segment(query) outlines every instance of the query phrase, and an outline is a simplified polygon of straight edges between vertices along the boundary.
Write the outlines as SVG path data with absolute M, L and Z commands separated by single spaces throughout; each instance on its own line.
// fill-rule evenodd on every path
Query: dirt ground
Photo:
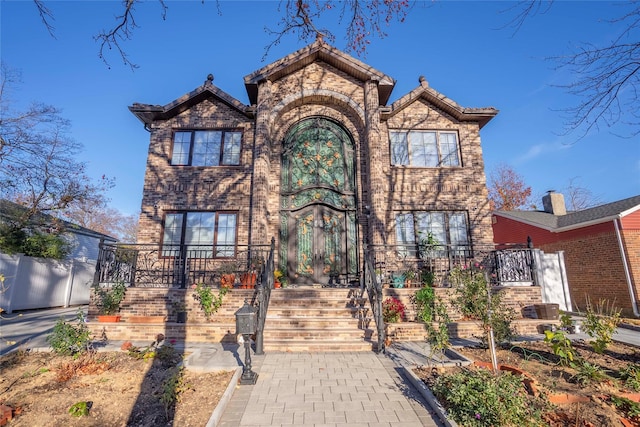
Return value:
M 530 343 L 520 343 L 507 348 L 502 348 L 497 351 L 498 363 L 520 368 L 534 378 L 539 384 L 540 392 L 548 394 L 566 394 L 585 397 L 588 401 L 584 402 L 557 405 L 546 417 L 547 424 L 554 427 L 562 426 L 607 427 L 622 426 L 621 417 L 622 413 L 615 408 L 610 399 L 611 394 L 618 396 L 622 393 L 639 393 L 624 385 L 617 374 L 618 370 L 633 364 L 640 366 L 640 348 L 617 343 L 612 343 L 603 355 L 595 353 L 589 344 L 582 342 L 573 342 L 578 355 L 590 363 L 600 366 L 607 375 L 604 380 L 581 385 L 576 379 L 576 369 L 558 364 L 559 359 L 552 353 L 550 345 L 543 342 L 532 342 Z M 482 349 L 463 348 L 455 349 L 473 361 L 491 362 L 490 350 Z M 427 384 L 437 375 L 447 374 L 446 370 L 436 372 L 427 368 L 422 368 L 415 371 Z M 636 417 L 632 421 L 640 427 L 640 418 Z
M 104 426 L 185 426 L 204 427 L 231 380 L 233 372 L 195 373 L 175 367 L 183 356 L 176 352 L 168 351 L 144 358 L 139 353 L 136 358 L 126 351 L 94 353 L 77 358 L 61 356 L 46 352 L 29 353 L 17 352 L 0 358 L 0 404 L 13 407 L 14 417 L 8 426 Z M 69 412 L 69 408 L 80 402 L 88 402 L 88 416 L 74 417 Z M 177 403 L 172 399 L 177 392 Z

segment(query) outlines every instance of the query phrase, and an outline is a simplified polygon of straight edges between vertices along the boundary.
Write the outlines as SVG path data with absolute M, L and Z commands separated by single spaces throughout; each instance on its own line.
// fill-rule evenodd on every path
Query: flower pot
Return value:
M 257 274 L 254 272 L 246 272 L 248 273 L 243 273 L 240 278 L 241 286 L 242 289 L 254 289 L 257 277 Z
M 165 321 L 165 316 L 131 316 L 127 318 L 127 322 L 130 323 L 164 323 Z
M 99 315 L 97 316 L 98 322 L 105 323 L 109 323 L 120 322 L 121 316 L 119 315 Z
M 281 288 L 281 282 L 277 281 L 275 281 L 274 284 L 274 288 Z
M 223 274 L 220 280 L 220 284 L 221 288 L 225 288 L 230 289 L 233 287 L 235 280 L 235 274 Z
M 177 323 L 186 323 L 187 319 L 187 312 L 177 312 Z

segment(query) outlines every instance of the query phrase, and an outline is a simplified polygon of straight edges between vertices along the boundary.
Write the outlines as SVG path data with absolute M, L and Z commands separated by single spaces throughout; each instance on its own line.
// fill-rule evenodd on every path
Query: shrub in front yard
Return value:
M 84 313 L 80 308 L 76 315 L 76 325 L 59 318 L 50 335 L 48 335 L 46 339 L 55 353 L 63 355 L 75 355 L 83 353 L 90 349 L 91 341 L 91 333 L 86 325 Z
M 487 370 L 472 370 L 466 369 L 453 374 L 439 376 L 432 387 L 434 393 L 447 410 L 450 417 L 458 423 L 467 427 L 512 426 L 538 426 L 545 425 L 542 420 L 542 411 L 547 403 L 541 399 L 528 395 L 523 386 L 520 378 L 509 373 L 503 373 L 496 375 Z

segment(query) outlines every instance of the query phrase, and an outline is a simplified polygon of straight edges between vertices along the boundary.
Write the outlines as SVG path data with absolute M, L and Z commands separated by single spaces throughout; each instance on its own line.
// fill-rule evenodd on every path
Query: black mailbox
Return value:
M 251 339 L 250 336 L 256 333 L 257 327 L 257 314 L 256 309 L 248 304 L 247 300 L 245 300 L 244 304 L 240 309 L 235 312 L 236 320 L 236 334 L 243 336 L 245 351 L 245 361 L 242 375 L 240 379 L 240 384 L 247 384 L 252 385 L 256 383 L 258 374 L 252 371 L 251 365 L 250 344 Z
M 236 320 L 236 333 L 242 335 L 251 335 L 255 334 L 257 327 L 257 316 L 255 308 L 249 305 L 245 299 L 244 305 L 240 309 L 235 312 Z

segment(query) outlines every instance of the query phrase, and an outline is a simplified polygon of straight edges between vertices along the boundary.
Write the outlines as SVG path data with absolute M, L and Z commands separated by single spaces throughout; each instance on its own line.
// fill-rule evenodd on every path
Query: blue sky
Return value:
M 116 52 L 109 52 L 110 69 L 98 58 L 98 45 L 93 38 L 101 29 L 111 28 L 120 6 L 120 1 L 46 1 L 54 16 L 55 40 L 47 33 L 31 0 L 1 1 L 1 58 L 6 64 L 22 72 L 22 84 L 14 94 L 19 102 L 39 101 L 59 107 L 72 123 L 72 137 L 85 146 L 80 159 L 87 162 L 90 175 L 97 178 L 104 174 L 116 179 L 116 187 L 110 191 L 111 205 L 126 214 L 135 214 L 140 208 L 149 135 L 127 107 L 135 102 L 164 105 L 203 84 L 209 72 L 215 76 L 214 84 L 242 102 L 248 103 L 242 77 L 306 45 L 289 35 L 261 61 L 271 37 L 263 29 L 277 26 L 279 1 L 220 1 L 221 16 L 214 0 L 168 2 L 167 20 L 162 21 L 160 3 L 150 0 L 137 6 L 135 38 L 122 44 L 139 69 L 133 71 L 123 64 Z M 577 101 L 555 85 L 571 81 L 566 71 L 556 69 L 548 57 L 563 55 L 582 42 L 605 44 L 621 30 L 606 20 L 621 15 L 620 4 L 604 2 L 555 2 L 547 13 L 533 17 L 516 33 L 505 25 L 513 16 L 505 11 L 514 3 L 438 1 L 417 5 L 404 23 L 391 23 L 385 39 L 374 38 L 363 61 L 397 80 L 390 103 L 418 86 L 418 77 L 423 74 L 431 86 L 464 107 L 495 107 L 501 111 L 481 132 L 487 175 L 501 163 L 509 164 L 532 188 L 536 204 L 547 189 L 564 190 L 571 181 L 592 191 L 604 203 L 640 194 L 640 137 L 621 138 L 612 134 L 629 131 L 619 124 L 614 130 L 602 129 L 575 143 L 576 135 L 563 136 L 562 110 Z M 343 31 L 336 30 L 335 48 L 346 49 Z M 328 27 L 336 29 L 336 19 Z

